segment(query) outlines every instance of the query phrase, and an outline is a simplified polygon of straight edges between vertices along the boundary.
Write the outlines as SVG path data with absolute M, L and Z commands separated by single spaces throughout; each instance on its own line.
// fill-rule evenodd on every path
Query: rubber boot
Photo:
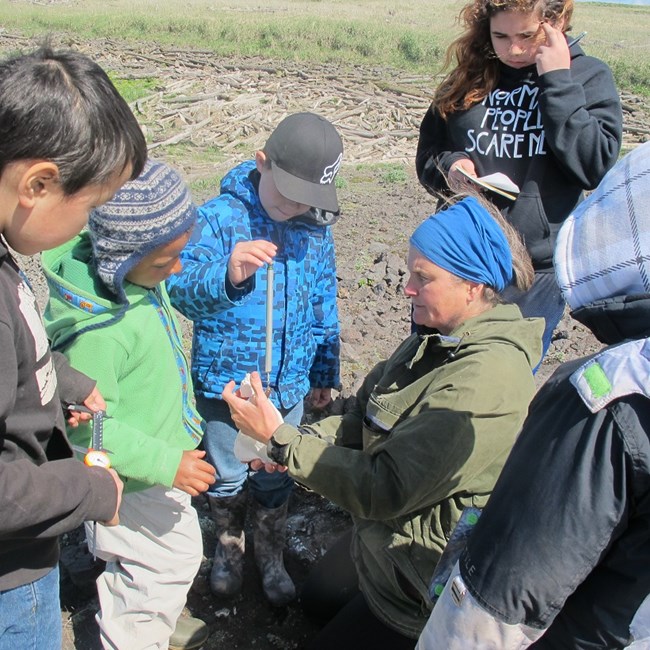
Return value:
M 210 578 L 210 589 L 214 595 L 223 597 L 232 596 L 240 592 L 242 587 L 243 573 L 243 561 L 245 549 L 245 539 L 244 526 L 246 514 L 248 493 L 245 489 L 232 497 L 218 497 L 207 495 L 212 518 L 216 526 L 217 541 Z
M 178 619 L 175 630 L 170 639 L 169 644 L 170 650 L 190 650 L 200 648 L 207 640 L 209 636 L 209 630 L 207 624 L 198 618 L 182 616 Z
M 285 545 L 288 502 L 276 508 L 271 509 L 262 507 L 259 503 L 255 502 L 255 510 L 253 522 L 254 540 L 254 553 L 256 564 L 262 580 L 264 594 L 271 605 L 278 607 L 286 605 L 296 597 L 295 585 L 285 568 L 283 558 L 283 550 Z

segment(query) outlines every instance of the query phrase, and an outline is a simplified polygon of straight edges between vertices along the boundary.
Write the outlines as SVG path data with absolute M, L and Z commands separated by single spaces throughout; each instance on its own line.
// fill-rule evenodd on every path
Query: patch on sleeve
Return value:
M 640 339 L 609 347 L 590 359 L 571 375 L 570 380 L 585 404 L 594 414 L 616 399 L 632 394 L 640 394 L 650 398 L 650 387 L 647 380 L 650 375 L 650 339 Z
M 607 395 L 612 389 L 612 387 L 603 369 L 597 361 L 587 367 L 584 372 L 583 376 L 592 393 L 593 398 L 599 399 Z

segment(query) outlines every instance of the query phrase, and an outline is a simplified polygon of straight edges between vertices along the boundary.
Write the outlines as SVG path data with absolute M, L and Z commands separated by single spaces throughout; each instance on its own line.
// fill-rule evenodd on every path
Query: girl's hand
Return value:
M 276 245 L 271 242 L 265 240 L 239 241 L 234 247 L 228 263 L 228 277 L 232 285 L 236 287 L 242 284 L 256 272 L 260 268 L 265 264 L 271 263 L 277 251 Z
M 183 491 L 192 496 L 198 496 L 198 494 L 206 491 L 215 481 L 216 469 L 205 460 L 206 451 L 196 449 L 183 451 L 180 463 L 173 482 L 174 487 Z
M 465 172 L 474 177 L 478 176 L 477 175 L 474 163 L 469 159 L 461 159 L 454 162 L 451 167 L 448 176 L 448 183 L 451 190 L 455 192 L 461 192 L 465 191 L 470 187 L 472 187 L 471 182 L 463 174 L 458 171 L 458 168 L 462 168 Z M 473 189 L 477 188 L 473 185 Z
M 541 27 L 545 36 L 545 40 L 539 45 L 535 60 L 538 74 L 540 75 L 554 70 L 570 68 L 571 58 L 570 51 L 565 37 L 563 32 L 547 23 L 542 23 Z

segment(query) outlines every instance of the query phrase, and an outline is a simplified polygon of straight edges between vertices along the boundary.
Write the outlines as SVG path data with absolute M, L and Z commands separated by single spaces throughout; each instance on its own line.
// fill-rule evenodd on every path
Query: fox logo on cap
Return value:
M 333 164 L 328 166 L 324 170 L 323 175 L 320 181 L 321 184 L 328 184 L 333 182 L 340 168 L 342 160 L 342 152 Z

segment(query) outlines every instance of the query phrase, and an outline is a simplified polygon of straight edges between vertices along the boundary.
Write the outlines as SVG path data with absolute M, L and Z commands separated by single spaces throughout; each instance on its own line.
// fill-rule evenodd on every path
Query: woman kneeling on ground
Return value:
M 512 282 L 526 290 L 533 278 L 531 262 L 519 237 L 497 212 L 470 196 L 425 220 L 411 236 L 408 263 L 410 276 L 404 292 L 411 298 L 418 331 L 405 340 L 387 361 L 381 362 L 369 373 L 357 395 L 355 410 L 301 428 L 278 423 L 276 411 L 265 397 L 259 375 L 253 374 L 254 402 L 244 400 L 230 381 L 222 394 L 240 431 L 267 445 L 267 453 L 277 466 L 266 463 L 266 470 L 286 470 L 297 481 L 352 513 L 353 530 L 333 545 L 312 571 L 300 597 L 307 612 L 328 622 L 308 649 L 412 648 L 432 608 L 427 586 L 450 534 L 465 506 L 484 507 L 526 414 L 535 387 L 532 372 L 541 355 L 542 319 L 524 319 L 516 305 L 502 304 L 498 295 Z

